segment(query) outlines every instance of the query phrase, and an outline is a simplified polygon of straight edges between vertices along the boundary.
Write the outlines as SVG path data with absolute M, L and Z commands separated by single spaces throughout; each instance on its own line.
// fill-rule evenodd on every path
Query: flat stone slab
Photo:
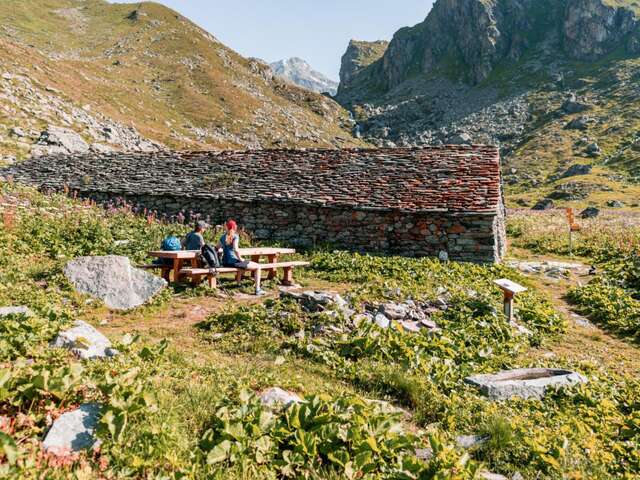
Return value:
M 287 406 L 292 403 L 300 403 L 304 400 L 297 395 L 291 392 L 289 392 L 278 387 L 273 387 L 267 390 L 266 390 L 259 395 L 259 397 L 263 405 L 268 406 L 275 406 L 282 405 Z
M 44 450 L 55 455 L 63 456 L 78 452 L 92 447 L 96 441 L 94 434 L 100 418 L 101 408 L 100 404 L 90 403 L 81 405 L 78 409 L 66 413 L 62 415 L 53 423 L 44 440 L 42 446 Z
M 63 270 L 66 276 L 78 292 L 103 300 L 109 308 L 120 310 L 128 310 L 142 305 L 168 285 L 165 280 L 150 273 L 132 267 L 129 258 L 121 256 L 105 256 L 101 257 L 82 257 L 75 259 L 67 264 Z
M 82 321 L 76 321 L 71 329 L 59 333 L 57 337 L 51 342 L 51 347 L 62 348 L 66 348 L 70 350 L 81 359 L 89 359 L 113 357 L 119 352 L 111 347 L 111 342 L 103 334 L 87 323 Z
M 465 378 L 465 382 L 479 388 L 484 395 L 493 400 L 506 400 L 513 397 L 542 399 L 549 388 L 561 388 L 587 382 L 587 378 L 573 371 L 561 369 L 539 368 L 519 369 L 504 371 L 494 374 L 488 374 L 476 375 Z
M 0 307 L 0 318 L 5 316 L 12 315 L 19 315 L 32 316 L 33 312 L 29 308 L 25 306 L 11 306 L 7 307 Z

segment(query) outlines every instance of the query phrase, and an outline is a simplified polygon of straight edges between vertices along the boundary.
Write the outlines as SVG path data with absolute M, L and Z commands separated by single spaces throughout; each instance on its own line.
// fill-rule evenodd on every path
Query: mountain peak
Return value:
M 271 68 L 275 75 L 283 79 L 288 82 L 318 93 L 328 93 L 334 96 L 337 92 L 338 83 L 328 78 L 328 77 L 312 68 L 307 61 L 298 57 L 293 57 L 271 63 Z

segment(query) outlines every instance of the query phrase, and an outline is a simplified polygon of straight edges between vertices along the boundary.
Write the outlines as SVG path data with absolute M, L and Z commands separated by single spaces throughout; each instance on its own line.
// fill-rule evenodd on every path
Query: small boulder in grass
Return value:
M 65 413 L 55 420 L 48 432 L 42 444 L 43 449 L 48 453 L 58 456 L 65 456 L 79 452 L 96 446 L 95 430 L 100 419 L 101 411 L 101 405 L 94 403 L 89 403 L 82 405 L 75 410 Z
M 300 403 L 304 400 L 297 395 L 291 392 L 289 392 L 278 387 L 273 387 L 266 390 L 259 395 L 259 397 L 263 405 L 271 407 L 282 405 L 287 406 L 293 403 Z
M 82 321 L 76 321 L 71 329 L 60 332 L 56 338 L 52 341 L 51 346 L 58 348 L 66 348 L 70 350 L 81 359 L 85 359 L 108 358 L 117 355 L 118 351 L 112 348 L 111 343 L 103 334 L 87 323 Z
M 10 306 L 8 307 L 0 307 L 0 318 L 11 315 L 17 315 L 32 316 L 33 312 L 29 308 L 25 306 Z

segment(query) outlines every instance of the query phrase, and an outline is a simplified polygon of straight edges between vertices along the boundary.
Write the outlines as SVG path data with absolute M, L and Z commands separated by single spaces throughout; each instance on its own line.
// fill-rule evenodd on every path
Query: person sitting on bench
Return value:
M 233 220 L 228 220 L 225 225 L 226 231 L 221 237 L 217 246 L 218 250 L 222 249 L 223 253 L 222 260 L 223 267 L 245 269 L 258 266 L 253 262 L 245 261 L 239 251 L 239 236 L 237 232 L 237 223 Z
M 204 232 L 210 227 L 205 221 L 199 220 L 194 224 L 194 230 L 188 234 L 184 239 L 182 243 L 184 250 L 192 250 L 201 251 L 206 242 L 205 243 L 204 236 Z

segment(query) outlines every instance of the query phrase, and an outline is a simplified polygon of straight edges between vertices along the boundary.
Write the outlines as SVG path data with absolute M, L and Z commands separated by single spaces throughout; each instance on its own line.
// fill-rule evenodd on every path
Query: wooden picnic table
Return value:
M 168 251 L 159 250 L 149 252 L 149 256 L 159 258 L 169 259 L 173 260 L 171 268 L 163 269 L 163 278 L 169 282 L 170 271 L 173 271 L 173 281 L 177 282 L 181 280 L 181 276 L 180 271 L 183 267 L 185 263 L 194 268 L 198 268 L 198 256 L 201 252 L 197 250 L 190 250 Z M 256 248 L 240 248 L 239 251 L 242 256 L 251 258 L 252 262 L 260 263 L 261 257 L 267 257 L 269 265 L 277 262 L 280 255 L 289 254 L 294 254 L 297 250 L 290 248 L 262 247 Z M 268 279 L 274 279 L 277 273 L 275 268 L 269 270 Z

